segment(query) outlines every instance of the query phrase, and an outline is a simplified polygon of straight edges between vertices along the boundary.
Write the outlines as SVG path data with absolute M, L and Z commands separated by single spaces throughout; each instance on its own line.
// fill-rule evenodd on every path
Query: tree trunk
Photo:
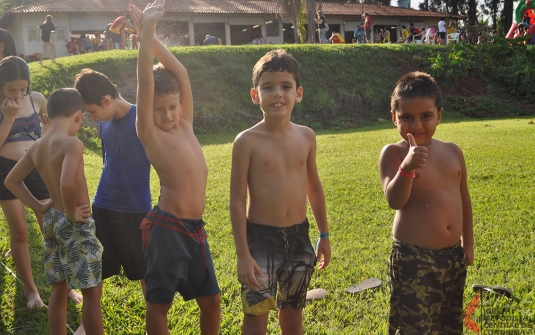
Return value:
M 300 41 L 298 29 L 299 29 L 298 26 L 297 22 L 294 20 L 292 20 L 292 23 L 294 27 L 294 34 L 295 42 L 296 44 L 300 44 L 301 41 Z
M 452 6 L 452 14 L 457 15 L 458 15 L 458 0 L 452 0 L 451 4 Z
M 504 34 L 507 34 L 513 22 L 513 0 L 504 0 L 504 7 L 503 11 L 504 15 L 503 20 L 503 24 Z
M 476 25 L 477 17 L 476 18 L 477 12 L 477 5 L 476 0 L 469 0 L 468 20 L 468 25 L 472 26 Z M 504 0 L 507 1 L 509 0 Z
M 315 17 L 315 1 L 313 0 L 303 0 L 306 1 L 306 7 L 308 30 L 308 42 L 311 43 L 315 43 L 316 30 Z

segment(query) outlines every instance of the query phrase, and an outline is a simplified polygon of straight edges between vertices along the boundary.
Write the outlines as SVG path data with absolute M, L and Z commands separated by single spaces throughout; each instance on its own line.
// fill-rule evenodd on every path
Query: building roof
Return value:
M 17 7 L 7 11 L 0 19 L 0 27 L 8 27 L 15 15 L 29 13 L 41 13 L 45 14 L 64 13 L 89 13 L 102 15 L 111 14 L 123 14 L 127 12 L 129 4 L 133 3 L 143 9 L 148 1 L 144 0 L 50 0 L 43 2 Z M 264 14 L 272 15 L 276 14 L 275 0 L 166 0 L 166 13 L 195 14 L 213 14 L 260 15 Z M 366 11 L 373 17 L 406 17 L 439 18 L 447 14 L 441 13 L 389 6 L 370 4 L 340 3 L 322 3 L 322 10 L 326 16 L 360 16 Z

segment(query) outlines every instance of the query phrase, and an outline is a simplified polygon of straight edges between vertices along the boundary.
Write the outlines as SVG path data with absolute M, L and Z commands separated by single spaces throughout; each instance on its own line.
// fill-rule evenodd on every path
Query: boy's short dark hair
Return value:
M 49 96 L 47 102 L 47 112 L 49 119 L 53 119 L 57 117 L 69 117 L 73 115 L 79 111 L 84 111 L 84 102 L 80 94 L 76 89 L 72 88 L 61 88 L 53 91 Z
M 290 73 L 293 75 L 296 82 L 296 88 L 300 87 L 300 72 L 299 65 L 295 58 L 284 50 L 280 49 L 278 50 L 274 50 L 267 53 L 261 58 L 258 61 L 255 65 L 253 69 L 252 75 L 253 87 L 255 88 L 258 86 L 261 75 L 266 72 L 281 72 L 285 71 Z
M 104 96 L 109 95 L 114 99 L 119 97 L 116 87 L 105 74 L 99 72 L 88 68 L 86 68 L 76 75 L 75 79 L 74 86 L 83 98 L 83 102 L 87 104 L 95 104 L 101 107 L 101 100 Z
M 435 100 L 435 105 L 439 111 L 442 107 L 442 97 L 440 89 L 432 76 L 423 72 L 416 71 L 405 74 L 398 82 L 391 97 L 391 112 L 396 112 L 399 108 L 400 100 L 405 99 L 411 99 L 424 97 L 427 98 L 431 98 Z
M 173 73 L 168 70 L 160 63 L 155 65 L 153 69 L 154 83 L 154 92 L 155 96 L 157 95 L 170 94 L 176 94 L 181 92 L 180 83 L 178 79 Z

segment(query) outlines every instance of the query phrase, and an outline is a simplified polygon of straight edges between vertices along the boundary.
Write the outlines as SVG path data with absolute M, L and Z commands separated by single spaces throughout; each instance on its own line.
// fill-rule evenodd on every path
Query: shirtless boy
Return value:
M 330 247 L 324 195 L 316 165 L 316 140 L 314 132 L 309 128 L 292 123 L 290 119 L 294 104 L 302 101 L 303 89 L 300 85 L 299 65 L 294 58 L 283 50 L 275 50 L 268 53 L 257 62 L 253 70 L 253 87 L 250 92 L 252 101 L 263 110 L 264 119 L 253 127 L 239 134 L 233 145 L 230 200 L 231 217 L 237 256 L 238 279 L 242 286 L 242 301 L 244 312 L 243 334 L 266 334 L 269 310 L 279 310 L 279 322 L 283 334 L 302 334 L 302 309 L 305 303 L 307 287 L 313 272 L 316 260 L 320 261 L 319 269 L 325 268 L 330 262 Z M 309 225 L 306 215 L 307 209 L 307 196 L 315 218 L 320 237 L 315 255 L 308 235 Z M 277 284 L 280 293 L 276 304 Z M 249 205 L 246 210 L 246 197 Z
M 435 140 L 433 136 L 442 116 L 442 100 L 440 90 L 432 77 L 422 72 L 413 72 L 405 75 L 398 82 L 391 99 L 391 116 L 403 140 L 383 147 L 380 158 L 380 177 L 385 197 L 390 207 L 396 210 L 393 228 L 393 243 L 389 267 L 391 297 L 389 319 L 389 334 L 462 334 L 463 296 L 467 265 L 471 265 L 474 260 L 472 211 L 467 182 L 466 166 L 461 149 L 456 144 Z
M 158 0 L 146 7 L 143 13 L 135 6 L 130 5 L 130 14 L 141 35 L 138 62 L 138 88 L 137 93 L 138 111 L 136 124 L 138 135 L 145 149 L 148 158 L 160 178 L 161 190 L 159 205 L 153 208 L 142 223 L 143 244 L 147 263 L 146 286 L 147 315 L 146 320 L 148 335 L 168 334 L 167 312 L 171 306 L 175 292 L 179 292 L 185 300 L 196 299 L 200 309 L 200 328 L 202 334 L 218 334 L 220 319 L 220 302 L 219 291 L 202 218 L 206 200 L 207 166 L 199 143 L 193 131 L 193 100 L 190 81 L 186 68 L 154 37 L 155 25 L 163 15 L 165 1 Z M 153 69 L 153 58 L 154 54 L 162 64 Z
M 97 237 L 104 247 L 102 276 L 103 280 L 119 274 L 122 267 L 128 279 L 140 282 L 143 293 L 145 295 L 145 284 L 146 264 L 142 247 L 140 224 L 152 206 L 150 188 L 150 165 L 141 142 L 137 136 L 135 124 L 137 111 L 136 106 L 125 100 L 118 92 L 115 86 L 105 74 L 89 69 L 84 69 L 76 76 L 74 86 L 80 93 L 84 101 L 85 112 L 94 120 L 100 120 L 100 136 L 102 144 L 103 166 L 101 177 L 92 204 L 92 216 L 95 221 Z
M 47 105 L 49 128 L 43 137 L 35 142 L 6 178 L 5 184 L 23 203 L 37 212 L 44 213 L 43 231 L 44 239 L 44 265 L 46 276 L 52 287 L 48 311 L 50 334 L 66 335 L 66 299 L 71 289 L 78 288 L 82 290 L 83 299 L 82 318 L 86 333 L 90 335 L 103 334 L 102 317 L 100 302 L 101 292 L 102 246 L 95 236 L 95 225 L 90 216 L 88 191 L 84 171 L 83 157 L 84 145 L 75 136 L 81 125 L 83 109 L 83 102 L 79 93 L 73 89 L 58 89 L 50 94 Z M 34 168 L 38 171 L 50 193 L 51 201 L 41 202 L 32 195 L 23 182 L 25 178 Z

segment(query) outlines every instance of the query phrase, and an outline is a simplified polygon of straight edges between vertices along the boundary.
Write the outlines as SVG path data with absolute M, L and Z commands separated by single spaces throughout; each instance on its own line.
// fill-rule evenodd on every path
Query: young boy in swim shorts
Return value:
M 74 86 L 80 93 L 84 101 L 85 112 L 94 120 L 100 120 L 100 136 L 102 144 L 103 165 L 102 172 L 92 204 L 92 216 L 95 221 L 97 237 L 104 246 L 102 280 L 119 274 L 122 267 L 128 279 L 140 282 L 143 293 L 145 295 L 145 282 L 146 266 L 142 244 L 140 225 L 152 206 L 150 188 L 150 164 L 136 132 L 135 124 L 137 112 L 136 106 L 125 100 L 118 92 L 115 86 L 105 74 L 90 69 L 83 69 L 75 78 Z
M 472 264 L 474 258 L 472 213 L 470 197 L 467 185 L 466 167 L 462 151 L 456 144 L 435 140 L 433 136 L 442 116 L 442 101 L 440 89 L 430 75 L 420 72 L 413 72 L 405 75 L 399 80 L 391 98 L 391 116 L 403 140 L 384 146 L 380 158 L 380 177 L 385 197 L 390 207 L 396 210 L 393 228 L 393 243 L 389 265 L 390 291 L 389 334 L 463 334 L 463 294 L 466 276 L 466 266 Z
M 83 101 L 79 93 L 74 89 L 57 89 L 50 94 L 47 105 L 49 128 L 43 137 L 35 142 L 6 178 L 5 184 L 23 203 L 37 212 L 44 213 L 43 231 L 44 239 L 44 262 L 46 276 L 52 287 L 48 311 L 50 334 L 66 334 L 66 299 L 71 289 L 78 288 L 82 290 L 83 299 L 82 318 L 86 334 L 103 334 L 102 317 L 100 302 L 101 292 L 102 253 L 103 248 L 95 235 L 95 224 L 90 216 L 88 191 L 84 171 L 83 156 L 84 144 L 75 136 L 81 126 L 83 110 Z M 23 182 L 24 178 L 35 168 L 39 172 L 51 196 L 51 201 L 41 202 L 32 195 Z
M 202 334 L 218 334 L 220 319 L 220 293 L 212 261 L 202 218 L 206 201 L 207 168 L 201 147 L 193 131 L 193 100 L 190 81 L 186 68 L 154 37 L 155 26 L 164 13 L 165 0 L 157 0 L 142 11 L 130 4 L 130 13 L 141 37 L 138 60 L 138 89 L 137 93 L 138 111 L 136 124 L 138 135 L 145 149 L 148 158 L 160 177 L 161 189 L 159 204 L 150 211 L 141 225 L 147 266 L 146 285 L 147 314 L 146 319 L 148 335 L 168 334 L 167 312 L 171 306 L 175 292 L 179 292 L 185 300 L 196 299 L 200 309 L 200 329 Z M 153 69 L 153 58 L 154 54 L 162 64 Z
M 283 334 L 302 334 L 302 309 L 305 302 L 307 289 L 316 261 L 320 261 L 319 269 L 324 269 L 329 263 L 331 255 L 324 194 L 316 166 L 316 140 L 314 132 L 310 128 L 294 124 L 290 119 L 294 104 L 302 101 L 303 89 L 300 85 L 300 75 L 298 62 L 284 50 L 275 50 L 268 53 L 257 62 L 253 70 L 253 86 L 250 93 L 253 102 L 260 106 L 264 117 L 262 121 L 238 135 L 234 143 L 232 158 L 230 201 L 231 217 L 237 256 L 238 279 L 242 286 L 242 302 L 244 313 L 243 334 L 266 334 L 269 310 L 279 310 L 279 322 Z M 307 208 L 307 196 L 314 214 L 320 237 L 315 254 L 309 238 L 309 223 L 306 216 Z M 277 287 L 279 292 L 276 303 Z

